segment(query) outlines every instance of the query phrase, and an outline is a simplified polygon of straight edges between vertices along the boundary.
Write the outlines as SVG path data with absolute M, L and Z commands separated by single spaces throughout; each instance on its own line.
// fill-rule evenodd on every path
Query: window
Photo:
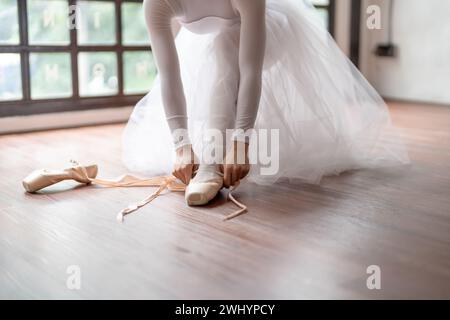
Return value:
M 324 24 L 328 29 L 332 35 L 334 34 L 334 30 L 335 0 L 312 0 L 312 2 L 316 8 L 317 8 L 320 15 L 324 22 Z
M 141 0 L 0 0 L 0 17 L 2 24 L 0 31 L 0 116 L 19 115 L 133 105 L 150 89 L 156 74 L 156 70 L 145 25 Z

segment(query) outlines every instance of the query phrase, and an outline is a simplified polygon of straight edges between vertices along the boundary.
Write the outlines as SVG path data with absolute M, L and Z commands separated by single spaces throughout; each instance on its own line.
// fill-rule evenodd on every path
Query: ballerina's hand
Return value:
M 172 174 L 181 181 L 185 184 L 188 185 L 194 173 L 198 167 L 195 155 L 190 144 L 180 148 L 176 150 L 176 157 L 174 167 Z
M 221 167 L 222 171 L 224 175 L 224 185 L 227 189 L 239 183 L 240 180 L 247 176 L 250 170 L 250 166 L 248 156 L 248 144 L 241 142 L 235 141 L 232 148 L 227 154 L 225 158 L 225 163 Z

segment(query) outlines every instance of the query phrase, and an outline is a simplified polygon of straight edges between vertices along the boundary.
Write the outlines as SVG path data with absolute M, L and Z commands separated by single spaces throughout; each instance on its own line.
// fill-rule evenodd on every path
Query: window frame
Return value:
M 142 0 L 95 0 L 98 1 L 111 2 L 115 4 L 116 45 L 77 45 L 77 28 L 69 29 L 70 45 L 30 45 L 28 41 L 28 22 L 27 1 L 17 0 L 20 45 L 0 45 L 0 53 L 13 53 L 20 54 L 22 86 L 22 100 L 0 101 L 0 117 L 25 115 L 84 110 L 128 106 L 136 104 L 143 96 L 143 94 L 124 94 L 124 88 L 123 55 L 125 51 L 151 51 L 151 47 L 144 45 L 125 45 L 122 41 L 122 19 L 121 4 L 127 2 L 142 3 Z M 71 58 L 72 91 L 72 96 L 67 98 L 31 99 L 31 91 L 29 58 L 31 53 L 53 53 L 60 52 L 69 53 Z M 79 96 L 78 63 L 78 52 L 114 52 L 117 56 L 118 93 L 113 95 L 94 97 L 83 97 Z M 68 0 L 68 6 L 76 5 L 77 0 Z
M 360 0 L 352 0 L 351 5 L 351 10 L 350 43 L 350 59 L 355 66 L 359 68 L 360 60 L 360 48 L 361 26 L 361 16 L 362 4 Z

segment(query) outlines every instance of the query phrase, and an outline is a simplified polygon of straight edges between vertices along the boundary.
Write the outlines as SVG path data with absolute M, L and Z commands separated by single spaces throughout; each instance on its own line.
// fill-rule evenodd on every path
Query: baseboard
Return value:
M 401 103 L 413 105 L 424 105 L 433 106 L 446 107 L 450 107 L 450 103 L 438 102 L 431 101 L 427 100 L 421 100 L 402 98 L 396 98 L 387 96 L 383 96 L 383 98 L 386 102 L 387 103 Z
M 17 116 L 0 118 L 0 134 L 21 133 L 26 132 L 68 128 L 115 123 L 122 123 L 127 121 L 134 107 L 130 107 L 110 108 L 90 110 L 81 111 L 65 112 L 23 116 Z

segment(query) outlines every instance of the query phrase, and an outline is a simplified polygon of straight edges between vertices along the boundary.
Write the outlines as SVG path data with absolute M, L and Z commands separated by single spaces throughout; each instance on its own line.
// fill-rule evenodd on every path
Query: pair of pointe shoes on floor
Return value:
M 67 180 L 74 180 L 80 183 L 86 184 L 90 184 L 92 179 L 96 178 L 98 171 L 97 165 L 83 166 L 76 165 L 76 166 L 63 170 L 37 170 L 32 173 L 23 180 L 23 186 L 27 192 L 33 193 L 62 181 Z M 185 198 L 188 205 L 193 206 L 198 206 L 205 205 L 213 199 L 223 187 L 223 176 L 218 171 L 215 165 L 211 166 L 201 166 L 194 177 L 186 188 L 185 193 Z

